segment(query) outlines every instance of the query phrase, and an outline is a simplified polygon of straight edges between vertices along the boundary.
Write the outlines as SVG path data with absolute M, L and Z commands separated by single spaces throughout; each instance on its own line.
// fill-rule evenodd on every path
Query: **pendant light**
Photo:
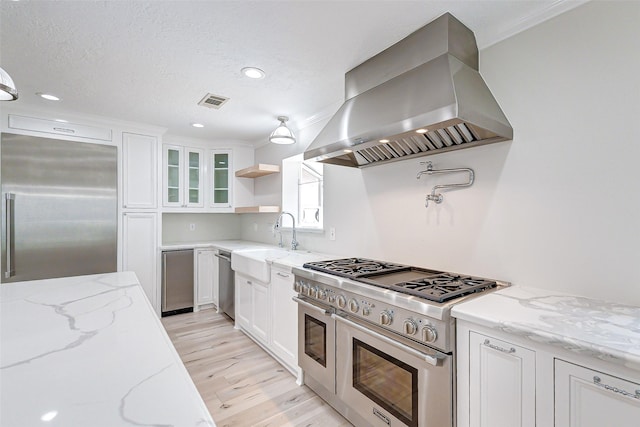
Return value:
M 269 142 L 276 144 L 294 144 L 296 141 L 295 137 L 290 129 L 286 126 L 285 122 L 288 121 L 288 117 L 284 116 L 279 116 L 278 119 L 280 121 L 280 125 L 272 132 L 269 138 Z
M 18 92 L 12 79 L 7 72 L 0 68 L 0 101 L 12 101 L 18 99 Z

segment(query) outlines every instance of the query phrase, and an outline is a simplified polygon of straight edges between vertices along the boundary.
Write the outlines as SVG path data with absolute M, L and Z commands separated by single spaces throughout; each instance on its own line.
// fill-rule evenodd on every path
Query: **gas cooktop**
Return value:
M 388 289 L 440 303 L 496 287 L 496 281 L 477 277 L 449 273 L 392 263 L 360 258 L 341 259 L 306 263 L 303 267 L 333 275 L 350 279 L 371 285 Z

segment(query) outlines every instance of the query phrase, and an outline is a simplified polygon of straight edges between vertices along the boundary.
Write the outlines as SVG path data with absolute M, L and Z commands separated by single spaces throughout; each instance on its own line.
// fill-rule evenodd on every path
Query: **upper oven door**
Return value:
M 306 382 L 310 377 L 325 388 L 331 395 L 335 394 L 335 321 L 332 317 L 330 308 L 316 304 L 302 298 L 293 297 L 298 304 L 298 363 L 304 372 Z
M 361 323 L 338 315 L 334 315 L 336 322 L 336 344 L 337 354 L 341 355 L 337 363 L 337 391 L 339 399 L 359 414 L 369 426 L 414 427 L 453 427 L 453 377 L 452 356 L 421 346 L 412 346 L 399 341 L 389 333 L 379 328 Z

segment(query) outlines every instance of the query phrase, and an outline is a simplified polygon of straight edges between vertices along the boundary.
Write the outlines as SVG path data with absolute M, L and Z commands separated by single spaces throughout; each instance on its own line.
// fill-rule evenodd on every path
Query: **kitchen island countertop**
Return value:
M 143 425 L 215 426 L 212 419 L 176 351 L 146 297 L 134 273 L 125 272 L 4 284 L 0 288 L 0 426 L 17 427 L 42 425 L 57 426 L 120 426 Z
M 607 361 L 640 371 L 640 307 L 608 302 L 541 289 L 528 287 L 513 286 L 455 305 L 451 313 L 454 317 L 490 328 L 496 329 L 540 343 L 545 343 L 587 356 Z

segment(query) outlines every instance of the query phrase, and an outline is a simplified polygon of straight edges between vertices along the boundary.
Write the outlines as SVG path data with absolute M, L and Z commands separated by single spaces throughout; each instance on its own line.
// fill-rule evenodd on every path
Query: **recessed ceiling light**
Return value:
M 60 101 L 60 98 L 52 94 L 42 93 L 39 92 L 35 94 L 45 99 L 53 101 Z
M 265 77 L 265 72 L 262 70 L 258 68 L 254 67 L 246 67 L 241 69 L 241 72 L 247 77 L 253 79 L 261 79 Z
M 191 126 L 197 128 L 203 128 L 204 126 L 203 124 L 197 123 L 192 123 Z
M 55 119 L 56 122 L 67 123 L 68 123 L 68 120 L 62 119 Z
M 382 139 L 378 141 L 381 143 L 387 143 L 391 141 L 388 139 Z
M 417 128 L 416 133 L 423 134 L 428 132 L 428 129 L 420 128 L 422 129 L 418 129 Z

